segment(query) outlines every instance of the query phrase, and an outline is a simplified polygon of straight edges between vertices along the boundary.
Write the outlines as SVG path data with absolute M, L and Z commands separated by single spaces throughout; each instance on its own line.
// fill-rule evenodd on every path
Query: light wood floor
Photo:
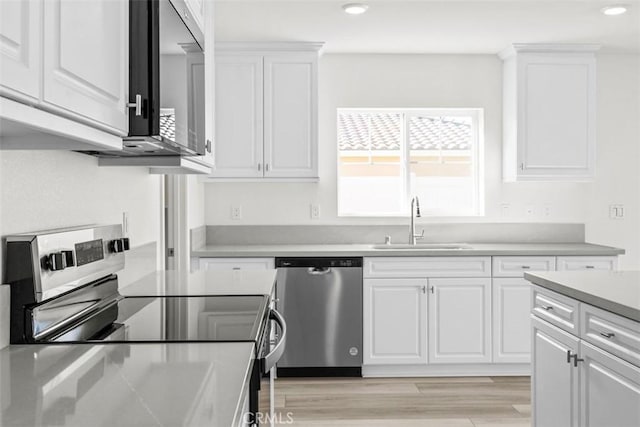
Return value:
M 530 377 L 452 377 L 448 378 L 400 378 L 386 379 L 280 378 L 276 380 L 276 415 L 283 425 L 292 418 L 294 426 L 323 426 L 456 427 L 482 427 L 497 426 L 521 427 L 530 426 Z

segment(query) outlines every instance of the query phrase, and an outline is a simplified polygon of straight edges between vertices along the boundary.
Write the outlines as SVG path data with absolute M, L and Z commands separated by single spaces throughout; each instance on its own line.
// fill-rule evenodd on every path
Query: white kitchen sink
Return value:
M 389 250 L 408 250 L 406 249 L 415 250 L 454 250 L 469 249 L 473 248 L 470 245 L 462 243 L 417 243 L 416 245 L 408 244 L 379 244 L 371 245 L 372 249 Z

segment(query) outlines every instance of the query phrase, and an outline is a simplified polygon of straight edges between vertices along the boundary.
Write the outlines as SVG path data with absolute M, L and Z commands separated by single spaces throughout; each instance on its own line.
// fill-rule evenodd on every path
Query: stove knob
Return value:
M 69 250 L 63 250 L 65 251 L 61 251 L 61 252 L 63 259 L 64 267 L 70 267 L 75 266 L 73 251 Z
M 53 253 L 46 256 L 44 261 L 45 267 L 52 271 L 59 271 L 65 268 L 63 255 L 60 251 L 56 253 Z
M 125 249 L 123 239 L 117 239 L 110 241 L 109 246 L 109 248 L 110 252 L 115 253 L 120 253 L 124 251 Z

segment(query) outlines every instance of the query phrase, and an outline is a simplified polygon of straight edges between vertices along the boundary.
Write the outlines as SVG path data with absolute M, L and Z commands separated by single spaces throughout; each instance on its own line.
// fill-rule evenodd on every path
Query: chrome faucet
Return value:
M 424 238 L 424 228 L 421 234 L 416 234 L 415 229 L 415 218 L 421 217 L 420 211 L 419 200 L 417 196 L 411 200 L 411 217 L 409 237 L 409 242 L 412 246 L 417 244 L 417 239 L 421 239 Z M 415 211 L 415 216 L 413 215 Z

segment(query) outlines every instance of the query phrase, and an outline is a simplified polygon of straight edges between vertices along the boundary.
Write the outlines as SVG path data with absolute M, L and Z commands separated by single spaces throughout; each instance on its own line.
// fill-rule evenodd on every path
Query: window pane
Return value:
M 419 197 L 423 215 L 476 215 L 475 185 L 474 172 L 472 118 L 461 116 L 430 116 L 413 114 L 408 116 L 409 124 L 410 195 Z
M 338 176 L 338 197 L 339 215 L 386 215 L 401 214 L 405 191 L 404 187 L 401 144 L 402 130 L 400 114 L 379 112 L 363 113 L 344 111 L 338 111 L 338 151 L 339 155 Z

